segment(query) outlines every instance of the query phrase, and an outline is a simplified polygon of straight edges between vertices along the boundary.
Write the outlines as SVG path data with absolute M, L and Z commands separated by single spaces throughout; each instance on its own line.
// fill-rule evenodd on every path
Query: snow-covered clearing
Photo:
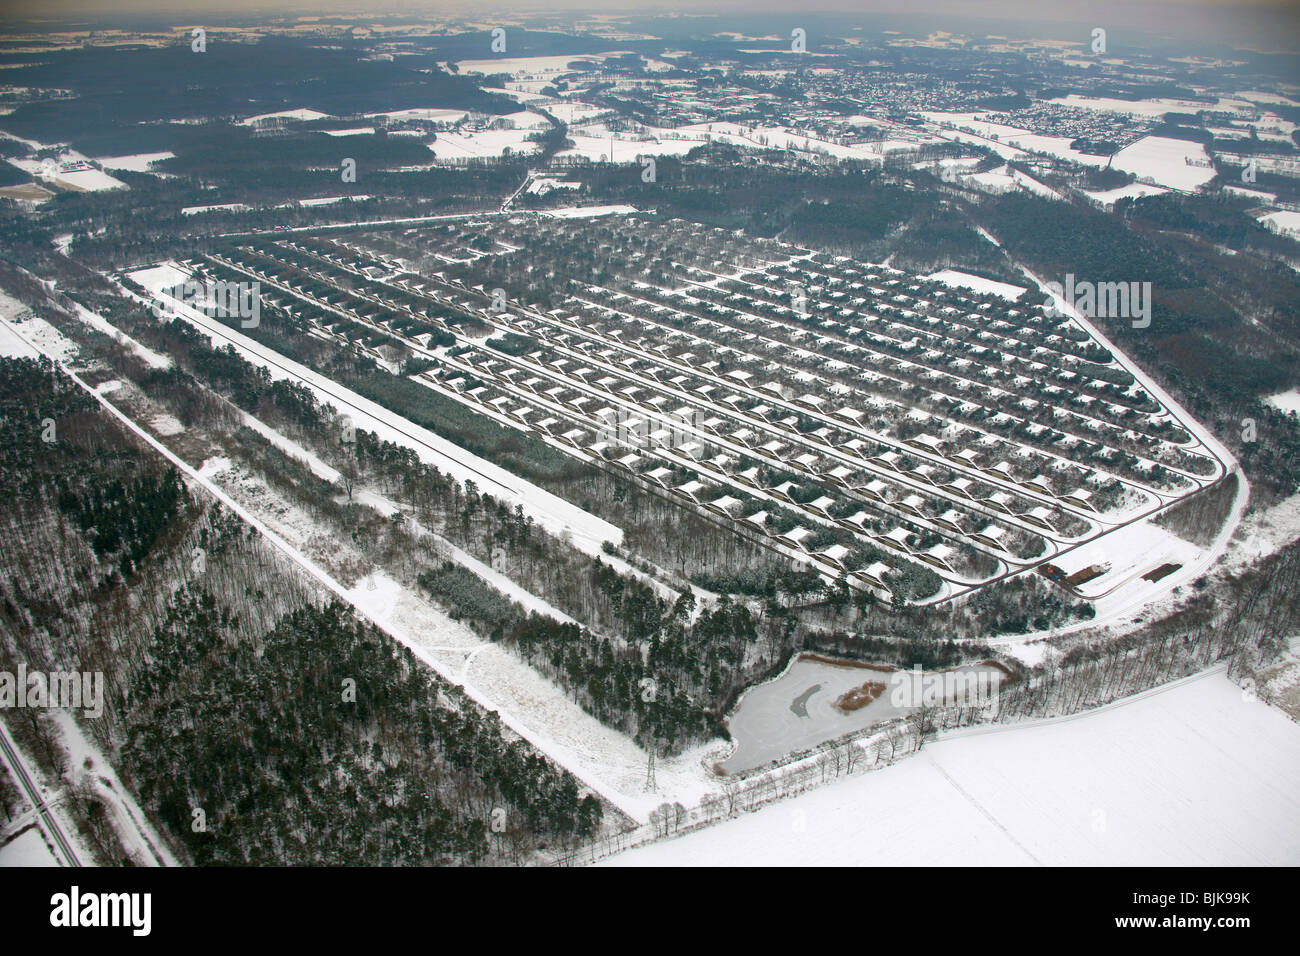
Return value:
M 439 132 L 435 141 L 427 144 L 428 148 L 438 160 L 452 160 L 499 157 L 508 149 L 513 154 L 536 152 L 540 148 L 538 143 L 529 141 L 532 131 L 527 129 L 500 129 L 496 130 Z
M 165 159 L 174 158 L 175 154 L 169 151 L 145 153 L 123 156 L 98 157 L 93 160 L 107 169 L 120 169 L 138 172 L 152 172 L 152 164 Z
M 357 194 L 359 195 L 336 196 L 324 197 L 309 199 L 302 199 L 297 201 L 298 204 L 305 207 L 309 207 L 334 204 L 339 202 L 358 201 L 362 201 L 370 198 L 369 194 Z
M 185 207 L 181 209 L 182 215 L 192 215 L 210 211 L 243 211 L 249 209 L 247 205 L 240 203 L 229 203 L 227 204 L 219 204 Z
M 1119 188 L 1101 191 L 1084 191 L 1085 195 L 1104 206 L 1109 207 L 1119 200 L 1125 198 L 1136 198 L 1144 196 L 1162 194 L 1168 190 L 1157 186 L 1135 182 Z
M 608 865 L 642 866 L 795 865 L 1300 865 L 1300 726 L 1261 702 L 1249 700 L 1217 670 L 1078 717 L 955 733 L 895 765 L 847 779 L 683 837 L 638 848 L 604 861 Z
M 391 120 L 399 121 L 408 120 L 420 120 L 434 122 L 453 123 L 462 121 L 468 117 L 468 112 L 464 110 L 437 108 L 413 108 L 402 110 L 365 114 L 366 118 L 372 118 L 385 117 Z
M 983 120 L 980 113 L 922 112 L 923 117 L 928 121 L 944 127 L 940 134 L 945 138 L 981 145 L 1008 159 L 1022 158 L 1025 152 L 1045 154 L 1073 161 L 1082 165 L 1098 167 L 1106 165 L 1106 158 L 1080 152 L 1070 147 L 1072 137 L 1048 136 L 1006 125 Z
M 41 351 L 63 362 L 69 361 L 78 354 L 80 347 L 43 319 L 38 317 L 30 317 L 21 322 L 15 322 L 6 314 L 0 324 L 7 334 L 0 335 L 0 353 L 12 357 L 34 357 L 33 349 L 26 342 L 31 342 Z
M 1076 94 L 1071 94 L 1067 96 L 1049 101 L 1063 106 L 1127 114 L 1131 116 L 1153 119 L 1161 117 L 1170 112 L 1196 113 L 1208 108 L 1204 102 L 1170 99 L 1138 100 L 1128 100 L 1087 97 Z
M 1213 179 L 1217 173 L 1209 162 L 1210 158 L 1202 144 L 1185 140 L 1151 136 L 1147 136 L 1118 151 L 1114 156 L 1112 164 L 1114 168 L 1148 179 L 1159 185 L 1183 191 L 1193 191 Z
M 53 161 L 22 158 L 9 158 L 8 162 L 41 180 L 78 191 L 95 191 L 127 188 L 126 184 L 91 165 L 87 157 L 75 151 L 64 151 Z
M 970 289 L 980 294 L 995 294 L 1013 301 L 1027 290 L 1023 287 L 997 281 L 955 270 L 947 269 L 923 277 L 929 280 L 938 281 L 950 286 Z
M 40 353 L 30 346 L 13 332 L 9 319 L 6 317 L 0 324 L 0 356 L 8 358 L 36 358 Z
M 1269 396 L 1266 400 L 1266 403 L 1284 412 L 1300 414 L 1300 389 L 1292 389 Z
M 333 118 L 329 114 L 310 109 L 290 109 L 248 117 L 241 121 L 236 125 L 250 126 L 278 120 L 306 122 Z
M 547 216 L 566 219 L 595 217 L 607 215 L 628 215 L 640 211 L 634 206 L 617 204 L 611 205 L 574 206 L 542 210 L 542 214 Z
M 1259 221 L 1267 228 L 1280 233 L 1296 236 L 1300 236 L 1300 212 L 1285 210 L 1271 212 L 1259 217 Z
M 487 75 L 508 74 L 516 77 L 527 76 L 546 76 L 569 72 L 569 64 L 578 61 L 593 61 L 598 63 L 611 56 L 620 56 L 629 51 L 614 51 L 605 53 L 591 54 L 546 55 L 527 57 L 505 57 L 477 60 L 463 60 L 456 63 L 461 74 L 476 73 Z

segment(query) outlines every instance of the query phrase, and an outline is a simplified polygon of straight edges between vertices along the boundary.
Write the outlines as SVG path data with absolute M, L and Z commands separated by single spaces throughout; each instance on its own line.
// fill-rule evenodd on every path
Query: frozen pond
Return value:
M 810 748 L 830 739 L 911 712 L 918 697 L 912 695 L 916 672 L 801 655 L 777 679 L 749 688 L 728 720 L 728 728 L 737 745 L 732 754 L 716 766 L 730 774 L 747 771 L 793 752 Z M 1004 672 L 991 665 L 979 664 L 926 673 L 924 680 L 941 678 L 969 682 L 969 686 L 996 687 Z M 877 684 L 878 696 L 854 710 L 836 705 L 842 696 L 869 683 Z M 907 683 L 903 691 L 896 693 L 901 681 Z

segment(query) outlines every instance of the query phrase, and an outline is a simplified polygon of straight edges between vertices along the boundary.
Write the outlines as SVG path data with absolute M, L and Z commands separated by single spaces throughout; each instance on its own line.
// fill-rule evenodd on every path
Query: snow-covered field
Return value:
M 1013 301 L 1026 291 L 1024 287 L 996 281 L 955 270 L 947 269 L 925 276 L 926 279 L 938 281 L 951 286 L 970 289 L 980 294 L 995 294 Z
M 1148 136 L 1120 150 L 1113 158 L 1113 167 L 1153 181 L 1162 186 L 1185 191 L 1195 190 L 1214 178 L 1216 171 L 1208 165 L 1209 158 L 1202 144 L 1185 140 Z M 1189 165 L 1188 159 L 1207 165 Z
M 1292 389 L 1268 397 L 1265 402 L 1282 411 L 1300 414 L 1300 389 Z
M 78 191 L 95 191 L 127 188 L 126 184 L 97 168 L 91 167 L 86 157 L 74 151 L 65 151 L 57 157 L 56 165 L 51 165 L 45 160 L 22 158 L 9 158 L 8 162 L 43 181 Z
M 1063 106 L 1121 113 L 1132 116 L 1151 119 L 1160 117 L 1169 112 L 1196 113 L 1207 108 L 1205 103 L 1194 101 L 1171 99 L 1137 100 L 1133 101 L 1110 98 L 1101 98 L 1087 97 L 1076 94 L 1049 101 Z
M 604 861 L 605 865 L 644 866 L 807 865 L 1300 865 L 1300 727 L 1269 706 L 1249 699 L 1217 670 L 1166 689 L 1073 718 L 953 734 L 895 765 L 844 780 L 695 833 L 635 849 Z
M 1259 217 L 1259 221 L 1268 228 L 1281 233 L 1300 236 L 1300 212 L 1283 210 L 1269 213 Z
M 269 121 L 280 120 L 305 122 L 332 118 L 329 114 L 310 109 L 291 109 L 248 117 L 237 125 L 250 126 Z
M 1048 136 L 980 119 L 981 114 L 965 113 L 926 112 L 922 115 L 930 122 L 941 124 L 950 123 L 954 128 L 944 130 L 942 135 L 958 141 L 976 143 L 992 150 L 1007 159 L 1023 158 L 1024 153 L 1039 153 L 1073 161 L 1079 165 L 1099 168 L 1107 165 L 1108 158 L 1080 152 L 1070 147 L 1071 137 Z M 1201 143 L 1163 137 L 1147 136 L 1118 151 L 1109 162 L 1115 168 L 1151 180 L 1159 186 L 1188 191 L 1193 190 L 1214 178 L 1215 171 L 1207 165 L 1190 165 L 1187 160 L 1208 164 L 1209 157 Z
M 0 868 L 19 867 L 54 867 L 59 865 L 57 860 L 45 843 L 39 831 L 35 826 L 31 826 L 7 843 L 0 846 Z
M 1105 565 L 1110 568 L 1107 572 L 1079 586 L 1079 591 L 1094 601 L 1099 617 L 1105 614 L 1110 603 L 1119 606 L 1154 598 L 1171 586 L 1168 577 L 1152 583 L 1144 580 L 1141 576 L 1167 563 L 1188 567 L 1197 566 L 1206 554 L 1206 550 L 1189 543 L 1149 521 L 1139 521 L 1116 530 L 1095 541 L 1085 544 L 1063 556 L 1055 561 L 1068 574 L 1096 565 Z
M 435 122 L 455 123 L 464 120 L 469 114 L 464 110 L 437 108 L 414 108 L 380 113 L 365 114 L 368 118 L 385 117 L 396 121 L 407 120 L 421 120 Z
M 1119 188 L 1102 191 L 1084 192 L 1087 196 L 1107 207 L 1113 206 L 1118 200 L 1125 198 L 1136 198 L 1144 196 L 1162 194 L 1168 190 L 1157 186 L 1135 182 Z
M 152 164 L 165 159 L 174 158 L 175 154 L 169 151 L 145 153 L 123 156 L 97 157 L 95 161 L 107 169 L 120 169 L 139 172 L 152 172 Z
M 599 62 L 609 56 L 618 56 L 627 51 L 616 51 L 596 54 L 581 54 L 547 55 L 527 57 L 506 57 L 457 61 L 457 67 L 462 74 L 477 73 L 486 75 L 507 74 L 514 76 L 548 76 L 569 72 L 568 64 L 577 61 L 592 61 Z
M 440 132 L 434 142 L 427 144 L 429 149 L 438 160 L 449 160 L 500 157 L 507 148 L 513 153 L 532 153 L 539 149 L 538 143 L 528 141 L 527 137 L 533 133 L 527 129 L 502 129 L 496 130 Z
M 606 215 L 626 215 L 638 212 L 635 206 L 615 204 L 617 205 L 598 205 L 565 207 L 543 210 L 543 215 L 559 218 L 577 218 L 596 217 Z

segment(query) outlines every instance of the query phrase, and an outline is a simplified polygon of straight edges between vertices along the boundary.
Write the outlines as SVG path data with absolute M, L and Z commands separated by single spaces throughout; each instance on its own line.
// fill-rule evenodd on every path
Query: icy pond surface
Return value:
M 733 752 L 716 766 L 728 774 L 742 773 L 791 753 L 809 748 L 842 735 L 913 711 L 914 672 L 801 656 L 775 679 L 748 689 L 728 720 L 728 728 L 737 745 Z M 972 686 L 982 678 L 984 688 L 995 687 L 1004 672 L 990 665 L 980 664 L 927 673 L 962 680 Z M 870 682 L 885 685 L 878 697 L 857 709 L 844 710 L 835 703 L 845 694 Z M 908 690 L 902 693 L 893 692 L 900 680 L 908 680 Z

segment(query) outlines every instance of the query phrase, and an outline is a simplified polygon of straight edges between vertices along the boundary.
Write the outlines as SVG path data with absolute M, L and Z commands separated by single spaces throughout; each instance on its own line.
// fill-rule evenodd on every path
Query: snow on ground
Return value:
M 1025 287 L 1017 286 L 954 270 L 949 269 L 933 273 L 923 278 L 941 282 L 950 286 L 966 288 L 982 294 L 995 294 L 1014 301 L 1025 291 Z
M 635 213 L 639 211 L 635 206 L 617 205 L 599 205 L 564 207 L 540 211 L 544 215 L 559 218 L 582 218 L 609 215 L 626 215 Z
M 337 130 L 320 130 L 327 135 L 334 137 L 342 137 L 358 135 L 373 135 L 376 129 L 372 126 L 361 127 Z
M 306 122 L 334 118 L 329 114 L 310 109 L 291 109 L 271 113 L 261 114 L 249 117 L 239 122 L 238 125 L 249 126 L 272 120 L 289 120 Z
M 0 356 L 11 358 L 36 358 L 40 353 L 25 342 L 14 333 L 10 318 L 11 314 L 16 314 L 3 309 L 3 302 L 4 296 L 0 292 L 0 313 L 3 313 L 3 320 L 0 320 Z
M 1287 545 L 1300 539 L 1300 491 L 1266 509 L 1254 511 L 1239 525 L 1228 560 L 1230 568 L 1251 563 L 1274 553 Z
M 478 73 L 486 75 L 507 74 L 517 77 L 522 76 L 546 76 L 569 72 L 568 64 L 577 61 L 589 61 L 602 62 L 606 57 L 619 56 L 629 51 L 615 51 L 597 54 L 583 54 L 549 55 L 526 57 L 506 57 L 476 60 L 463 60 L 456 63 L 461 74 Z
M 469 569 L 479 577 L 508 598 L 522 605 L 527 610 L 551 617 L 566 623 L 575 623 L 572 618 L 542 599 L 520 587 L 505 575 L 435 534 L 441 546 L 455 562 Z M 313 452 L 251 415 L 243 413 L 243 424 L 260 434 L 289 457 L 306 464 L 316 476 L 332 483 L 339 481 L 340 473 Z M 397 502 L 385 496 L 367 489 L 354 489 L 353 500 L 374 510 L 386 518 L 403 510 Z M 421 535 L 432 535 L 426 529 L 408 518 L 407 527 Z
M 1277 232 L 1294 235 L 1300 235 L 1300 212 L 1285 210 L 1272 212 L 1262 216 L 1258 219 L 1265 227 Z
M 462 121 L 468 117 L 468 112 L 464 110 L 437 108 L 412 108 L 402 110 L 365 114 L 365 118 L 372 118 L 385 117 L 395 121 L 412 120 L 420 120 L 434 122 L 454 123 Z
M 632 139 L 616 134 L 612 137 L 607 133 L 601 135 L 597 132 L 579 132 L 571 131 L 567 138 L 574 144 L 556 154 L 560 158 L 580 156 L 590 160 L 629 163 L 637 162 L 641 156 L 681 156 L 702 145 L 704 141 L 700 139 L 661 137 L 649 139 Z
M 232 211 L 243 211 L 249 209 L 247 205 L 240 203 L 230 203 L 228 204 L 220 204 L 183 207 L 181 210 L 182 215 L 192 215 L 205 212 L 221 210 Z
M 498 466 L 479 457 L 260 344 L 186 304 L 169 298 L 168 304 L 174 306 L 177 315 L 209 335 L 216 344 L 231 344 L 247 360 L 268 369 L 273 379 L 290 378 L 306 384 L 323 401 L 351 418 L 356 427 L 376 432 L 380 438 L 415 450 L 422 460 L 432 464 L 459 481 L 473 481 L 482 492 L 489 493 L 513 508 L 517 503 L 545 529 L 556 536 L 570 535 L 573 545 L 592 555 L 600 554 L 603 542 L 622 543 L 622 530 Z M 174 286 L 189 276 L 173 263 L 130 273 L 131 278 L 152 290 Z
M 368 194 L 361 194 L 359 195 L 350 195 L 325 197 L 310 199 L 303 199 L 297 201 L 299 205 L 307 207 L 333 204 L 346 201 L 362 201 L 371 198 Z
M 1107 207 L 1113 206 L 1118 200 L 1125 198 L 1136 198 L 1144 196 L 1162 194 L 1168 190 L 1157 186 L 1135 182 L 1122 187 L 1109 190 L 1092 192 L 1084 191 L 1085 195 Z
M 1049 101 L 1063 106 L 1122 113 L 1132 116 L 1147 118 L 1158 118 L 1170 112 L 1196 113 L 1207 108 L 1207 104 L 1201 102 L 1171 99 L 1137 100 L 1133 101 L 1109 98 L 1095 98 L 1071 94 L 1065 97 L 1053 99 Z
M 171 436 L 185 431 L 185 426 L 171 414 L 164 412 L 159 412 L 152 415 L 148 423 L 155 433 L 164 436 Z
M 126 184 L 91 165 L 86 157 L 74 151 L 63 151 L 51 165 L 47 160 L 23 158 L 8 158 L 8 162 L 43 181 L 78 191 L 95 191 L 127 188 Z
M 0 329 L 6 330 L 6 334 L 0 335 L 0 353 L 12 357 L 34 357 L 33 349 L 11 333 L 20 332 L 23 337 L 31 341 L 42 351 L 58 358 L 59 361 L 66 362 L 74 358 L 79 352 L 79 345 L 64 336 L 45 320 L 38 317 L 32 317 L 16 323 L 6 314 L 0 322 Z
M 1202 144 L 1184 140 L 1153 136 L 1147 136 L 1120 150 L 1113 156 L 1113 168 L 1132 173 L 1140 178 L 1148 178 L 1160 185 L 1184 191 L 1194 190 L 1215 178 L 1216 172 L 1209 164 L 1210 158 Z M 1190 165 L 1188 159 L 1207 165 Z
M 538 733 L 508 709 L 500 711 L 504 723 L 640 821 L 646 820 L 653 799 L 632 789 L 643 755 L 631 740 L 610 730 L 582 711 L 556 688 L 544 701 L 560 709 L 581 728 L 571 736 L 585 757 L 581 759 L 568 747 L 552 738 L 553 726 Z M 346 597 L 351 594 L 328 572 L 246 506 L 214 484 L 213 476 L 231 468 L 229 460 L 207 461 L 196 470 L 103 398 L 97 396 L 103 407 L 191 479 L 204 485 L 218 500 L 258 531 L 272 545 L 286 554 L 311 577 L 336 595 Z M 463 685 L 472 698 L 490 709 L 498 709 L 471 683 L 462 681 L 421 646 L 441 630 L 465 629 L 420 600 L 427 615 L 407 629 L 380 622 L 390 635 L 413 649 L 426 662 L 445 677 Z M 675 799 L 690 800 L 703 793 L 706 786 L 697 753 L 664 763 L 659 778 Z M 332 561 L 349 546 L 317 534 L 317 551 L 327 547 Z M 609 776 L 617 775 L 629 792 L 611 792 L 606 787 Z M 295 510 L 285 505 L 273 509 L 277 521 L 285 521 Z M 511 694 L 520 694 L 524 685 L 517 676 L 505 682 Z M 501 653 L 501 659 L 511 661 L 539 681 L 540 677 L 524 664 Z M 606 773 L 593 782 L 592 763 Z M 263 501 L 275 495 L 263 488 Z M 403 588 L 395 592 L 412 599 Z M 471 662 L 467 660 L 461 670 L 468 671 Z M 68 371 L 84 389 L 85 383 Z M 312 522 L 306 521 L 308 533 Z
M 54 867 L 59 865 L 58 861 L 46 844 L 37 827 L 32 824 L 9 842 L 0 846 L 0 868 L 21 867 Z
M 1242 98 L 1260 104 L 1295 106 L 1300 104 L 1294 98 L 1267 91 L 1256 91 L 1252 90 L 1237 93 Z
M 435 141 L 426 145 L 438 160 L 449 160 L 500 157 L 507 148 L 513 154 L 537 152 L 539 144 L 526 139 L 533 133 L 527 129 L 504 129 L 498 130 L 439 132 Z
M 720 746 L 716 740 L 678 757 L 656 761 L 657 793 L 644 793 L 646 754 L 635 742 L 584 712 L 563 690 L 509 651 L 482 638 L 430 602 L 381 571 L 371 572 L 345 591 L 349 600 L 448 680 L 463 685 L 472 698 L 489 709 L 498 711 L 506 724 L 638 822 L 645 822 L 650 811 L 666 799 L 694 805 L 716 782 L 700 761 L 705 752 Z M 222 457 L 206 460 L 198 473 L 218 486 L 244 508 L 256 511 L 255 519 L 284 540 L 304 561 L 365 563 L 313 522 L 303 511 Z M 316 457 L 289 442 L 310 460 Z
M 1010 170 L 1010 175 L 1015 184 L 1028 192 L 1050 199 L 1064 199 L 1060 194 L 1040 181 L 1017 170 Z
M 1170 587 L 1170 577 L 1150 583 L 1141 576 L 1167 563 L 1188 567 L 1197 565 L 1208 552 L 1145 519 L 1110 532 L 1101 538 L 1078 547 L 1053 561 L 1068 574 L 1094 566 L 1109 565 L 1108 571 L 1078 587 L 1080 593 L 1094 602 L 1098 617 L 1104 616 L 1109 604 L 1122 605 L 1153 598 Z
M 953 129 L 943 129 L 942 136 L 960 141 L 976 143 L 992 150 L 1005 158 L 1020 158 L 1025 151 L 1055 156 L 1088 166 L 1100 167 L 1106 165 L 1106 158 L 1083 153 L 1071 148 L 1072 137 L 1048 136 L 1034 133 L 1011 126 L 981 120 L 979 113 L 923 112 L 923 118 L 935 124 L 952 124 Z
M 175 154 L 169 151 L 110 157 L 99 157 L 94 160 L 106 169 L 120 169 L 138 172 L 152 172 L 150 167 L 154 163 L 165 159 L 174 158 Z
M 525 192 L 532 194 L 543 195 L 548 192 L 558 189 L 582 189 L 582 181 L 574 181 L 562 180 L 546 177 L 539 177 L 530 182 Z
M 689 140 L 712 140 L 754 148 L 784 149 L 822 154 L 838 160 L 879 160 L 888 153 L 917 149 L 918 143 L 900 140 L 875 141 L 862 143 L 842 144 L 812 136 L 803 131 L 781 126 L 759 126 L 753 127 L 726 121 L 681 126 L 674 130 L 657 130 L 658 135 L 679 137 Z
M 890 767 L 846 779 L 680 838 L 635 849 L 605 861 L 605 865 L 639 866 L 816 865 L 1300 865 L 1300 727 L 1267 705 L 1248 699 L 1218 671 L 1076 717 L 953 734 Z
M 67 711 L 56 709 L 49 712 L 50 720 L 56 725 L 61 747 L 69 755 L 65 776 L 86 784 L 100 797 L 112 818 L 112 824 L 124 849 L 138 865 L 154 865 L 177 866 L 178 862 L 161 838 L 101 750 Z
M 1282 411 L 1300 414 L 1300 389 L 1292 389 L 1269 396 L 1265 402 Z
M 173 363 L 171 358 L 148 348 L 118 329 L 100 316 L 77 304 L 74 310 L 75 315 L 83 322 L 100 332 L 105 334 L 127 347 L 147 364 L 156 369 L 170 368 Z
M 546 111 L 553 115 L 560 121 L 567 124 L 572 124 L 581 120 L 589 119 L 599 115 L 611 112 L 611 110 L 580 102 L 561 101 L 553 103 L 548 103 L 545 107 Z

